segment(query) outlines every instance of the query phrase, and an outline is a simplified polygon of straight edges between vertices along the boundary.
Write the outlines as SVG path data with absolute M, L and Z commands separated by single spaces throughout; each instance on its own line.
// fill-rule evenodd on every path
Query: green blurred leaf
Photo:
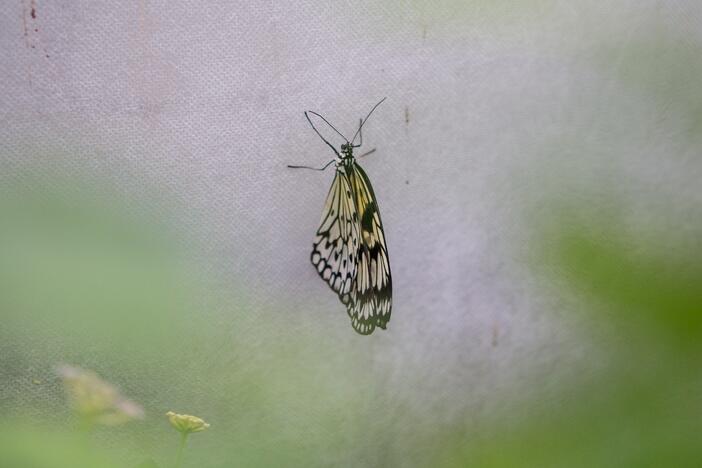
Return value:
M 20 423 L 4 420 L 3 427 L 0 431 L 0 466 L 16 468 L 106 468 L 119 467 L 120 465 L 114 462 L 108 454 L 95 449 L 85 434 L 77 434 L 67 430 L 55 431 L 26 426 Z
M 611 340 L 600 344 L 603 348 L 592 355 L 592 360 L 604 357 L 606 361 L 582 370 L 581 375 L 561 387 L 555 395 L 544 393 L 541 381 L 524 388 L 524 402 L 507 407 L 481 427 L 467 431 L 460 427 L 447 431 L 445 440 L 440 441 L 436 465 L 450 467 L 474 466 L 479 467 L 656 467 L 660 466 L 697 467 L 702 457 L 702 445 L 698 442 L 702 427 L 702 371 L 699 353 L 702 324 L 700 309 L 702 302 L 702 259 L 695 236 L 665 235 L 664 226 L 650 225 L 648 230 L 632 230 L 617 209 L 616 199 L 588 205 L 561 201 L 550 205 L 545 219 L 541 217 L 535 238 L 534 272 L 542 278 L 549 294 L 554 294 L 554 284 L 563 289 L 559 293 L 570 298 L 575 291 L 582 304 L 569 310 L 584 312 L 593 325 L 612 330 Z M 596 213 L 589 206 L 608 207 Z
M 564 219 L 554 224 L 559 227 L 545 234 L 544 238 L 548 241 L 542 248 L 548 258 L 546 262 L 552 269 L 551 274 L 565 280 L 572 289 L 583 293 L 583 298 L 590 301 L 593 311 L 602 310 L 598 305 L 605 305 L 611 321 L 625 333 L 637 332 L 646 328 L 652 338 L 664 338 L 672 344 L 698 346 L 702 344 L 702 257 L 700 251 L 693 249 L 681 251 L 681 246 L 666 245 L 669 240 L 656 242 L 649 233 L 640 233 L 637 238 L 626 232 L 616 220 L 599 217 L 594 217 L 585 223 Z
M 159 466 L 154 460 L 148 459 L 139 464 L 138 464 L 136 468 L 159 468 Z
M 71 361 L 71 356 L 81 356 L 86 348 L 116 356 L 125 352 L 154 357 L 163 356 L 163 349 L 177 348 L 177 342 L 192 334 L 184 320 L 174 320 L 190 313 L 187 307 L 189 280 L 177 266 L 174 250 L 153 218 L 147 220 L 146 215 L 127 211 L 107 193 L 96 192 L 76 182 L 72 184 L 55 182 L 51 187 L 29 181 L 32 190 L 22 187 L 4 187 L 0 203 L 0 305 L 7 334 L 0 332 L 6 346 L 36 342 L 62 349 L 58 359 Z

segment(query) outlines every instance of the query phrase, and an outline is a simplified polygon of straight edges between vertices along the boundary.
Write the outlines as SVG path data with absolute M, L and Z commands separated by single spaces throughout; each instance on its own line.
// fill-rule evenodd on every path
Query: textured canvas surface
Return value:
M 269 384 L 319 390 L 296 407 L 276 392 L 258 402 L 271 427 L 295 425 L 303 413 L 312 419 L 296 433 L 281 435 L 276 444 L 313 445 L 323 434 L 327 415 L 348 404 L 358 409 L 342 424 L 349 428 L 336 447 L 320 449 L 326 461 L 355 460 L 359 465 L 378 466 L 378 452 L 392 464 L 428 463 L 416 432 L 439 434 L 445 426 L 476 430 L 472 422 L 533 391 L 535 378 L 545 399 L 561 380 L 599 368 L 602 358 L 566 302 L 533 277 L 535 220 L 548 215 L 555 202 L 575 202 L 594 211 L 608 211 L 613 196 L 632 232 L 656 222 L 685 229 L 687 213 L 702 201 L 699 185 L 699 84 L 702 10 L 696 2 L 449 1 L 445 2 L 132 2 L 5 0 L 0 27 L 0 182 L 7 187 L 40 182 L 51 189 L 68 180 L 104 180 L 119 205 L 158 214 L 203 284 L 184 320 L 194 326 L 206 320 L 220 334 L 188 345 L 182 364 L 192 377 L 190 385 L 177 385 L 170 370 L 124 349 L 125 364 L 105 363 L 108 352 L 82 355 L 69 336 L 54 336 L 50 323 L 36 326 L 22 348 L 2 357 L 5 374 L 0 391 L 6 411 L 23 404 L 45 408 L 43 400 L 62 401 L 59 388 L 25 390 L 37 369 L 66 361 L 97 369 L 140 398 L 154 419 L 176 404 L 193 407 L 222 428 L 225 419 L 257 414 L 256 400 L 239 395 L 242 406 L 234 411 L 236 396 L 210 395 L 212 374 L 258 373 Z M 364 128 L 364 145 L 377 151 L 361 161 L 374 186 L 385 227 L 394 283 L 393 317 L 387 329 L 364 338 L 353 333 L 343 307 L 308 262 L 311 245 L 333 173 L 287 170 L 286 164 L 321 166 L 334 156 L 306 123 L 303 110 L 319 111 L 345 134 L 352 134 L 360 117 L 385 95 L 387 99 Z M 298 359 L 280 350 L 302 337 L 306 340 Z M 201 435 L 196 449 L 205 451 L 224 440 Z M 247 304 L 233 309 L 210 299 L 224 295 Z M 154 378 L 143 392 L 137 383 L 144 368 Z M 159 378 L 176 390 L 159 392 Z M 359 381 L 348 378 L 350 368 L 362 374 Z M 119 344 L 124 329 L 110 337 Z M 2 333 L 24 333 L 9 326 Z

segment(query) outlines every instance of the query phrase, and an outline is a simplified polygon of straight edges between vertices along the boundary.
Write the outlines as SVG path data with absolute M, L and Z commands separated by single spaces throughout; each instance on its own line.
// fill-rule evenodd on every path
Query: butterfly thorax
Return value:
M 348 168 L 353 165 L 354 161 L 353 150 L 353 146 L 349 144 L 341 144 L 341 152 L 338 157 L 336 163 L 336 167 L 344 167 Z

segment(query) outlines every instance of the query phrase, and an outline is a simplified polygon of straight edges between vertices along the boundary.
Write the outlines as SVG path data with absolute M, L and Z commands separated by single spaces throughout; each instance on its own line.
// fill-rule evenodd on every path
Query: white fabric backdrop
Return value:
M 183 216 L 172 223 L 179 235 L 196 240 L 190 254 L 207 269 L 213 290 L 241 288 L 252 302 L 252 312 L 295 318 L 298 327 L 315 334 L 337 333 L 340 349 L 369 348 L 379 385 L 395 389 L 398 399 L 421 401 L 430 420 L 451 420 L 458 406 L 476 414 L 501 404 L 502 388 L 526 386 L 533 375 L 568 375 L 568 361 L 587 366 L 595 356 L 566 310 L 552 315 L 554 301 L 534 284 L 528 267 L 530 232 L 528 216 L 543 196 L 588 198 L 587 187 L 606 181 L 623 198 L 632 226 L 648 221 L 651 195 L 669 201 L 671 220 L 701 200 L 697 143 L 682 136 L 686 116 L 673 112 L 692 95 L 686 79 L 656 82 L 645 44 L 671 40 L 685 51 L 700 50 L 702 9 L 697 2 L 620 1 L 616 2 L 525 1 L 421 2 L 130 2 L 5 0 L 0 25 L 0 178 L 14 179 L 39 160 L 48 178 L 58 172 L 110 177 L 127 198 L 149 199 L 154 186 Z M 389 97 L 364 128 L 364 142 L 378 151 L 361 162 L 374 185 L 385 226 L 394 281 L 394 313 L 388 329 L 364 338 L 352 334 L 345 311 L 308 263 L 311 243 L 333 173 L 288 170 L 286 164 L 322 165 L 333 156 L 304 121 L 303 110 L 320 111 L 343 132 L 352 134 L 359 118 L 384 96 Z M 642 43 L 641 70 L 627 68 L 628 47 Z M 668 93 L 658 97 L 651 89 L 659 84 Z M 221 313 L 221 328 L 229 327 L 226 313 Z M 47 159 L 61 153 L 60 166 Z

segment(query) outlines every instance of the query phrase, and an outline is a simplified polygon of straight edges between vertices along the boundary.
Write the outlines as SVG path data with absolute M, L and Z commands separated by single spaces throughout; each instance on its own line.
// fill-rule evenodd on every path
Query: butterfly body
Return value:
M 354 330 L 363 335 L 371 334 L 377 327 L 385 329 L 390 319 L 392 304 L 392 283 L 385 236 L 375 196 L 369 178 L 353 156 L 354 141 L 342 144 L 340 153 L 322 137 L 338 156 L 335 160 L 335 175 L 324 206 L 320 223 L 313 245 L 310 260 L 320 276 L 337 295 L 346 308 Z M 361 120 L 358 134 L 365 120 Z

